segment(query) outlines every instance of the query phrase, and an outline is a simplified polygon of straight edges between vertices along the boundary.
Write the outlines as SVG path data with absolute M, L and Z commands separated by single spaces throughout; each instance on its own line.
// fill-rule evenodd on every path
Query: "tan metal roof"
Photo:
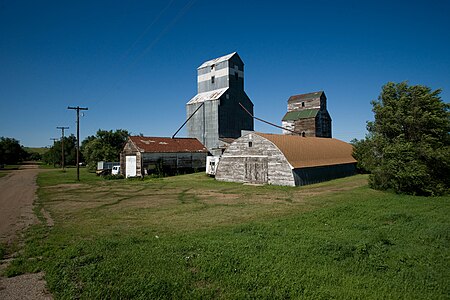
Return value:
M 128 137 L 136 146 L 141 152 L 156 152 L 160 153 L 163 152 L 168 152 L 172 153 L 177 152 L 208 152 L 207 148 L 200 142 L 195 138 L 180 138 L 158 137 L 151 137 L 133 136 Z
M 295 168 L 312 167 L 353 163 L 357 161 L 352 157 L 353 146 L 347 143 L 336 139 L 329 138 L 304 137 L 293 135 L 282 135 L 276 134 L 254 133 L 270 141 L 278 147 L 285 156 L 290 164 Z

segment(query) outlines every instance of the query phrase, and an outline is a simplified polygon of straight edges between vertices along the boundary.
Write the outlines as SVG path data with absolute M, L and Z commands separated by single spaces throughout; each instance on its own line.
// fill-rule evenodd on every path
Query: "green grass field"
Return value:
M 244 298 L 267 299 L 296 298 L 319 299 L 341 298 L 352 299 L 448 299 L 450 295 L 450 197 L 427 198 L 399 195 L 368 189 L 366 176 L 357 176 L 299 188 L 247 185 L 217 182 L 201 173 L 148 180 L 104 180 L 82 169 L 81 184 L 75 181 L 75 168 L 63 173 L 58 170 L 42 172 L 38 178 L 39 194 L 36 211 L 43 224 L 34 226 L 27 232 L 24 250 L 5 272 L 10 276 L 26 272 L 45 271 L 49 288 L 56 298 L 103 298 L 240 299 Z M 43 209 L 50 213 L 55 223 L 53 227 L 46 226 Z

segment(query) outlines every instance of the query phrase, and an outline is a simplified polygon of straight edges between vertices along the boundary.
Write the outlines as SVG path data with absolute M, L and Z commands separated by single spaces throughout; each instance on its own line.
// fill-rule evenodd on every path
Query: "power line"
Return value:
M 163 8 L 160 12 L 147 27 L 141 34 L 130 46 L 125 52 L 122 58 L 125 58 L 133 49 L 136 45 L 148 32 L 153 26 L 161 17 L 165 12 L 172 4 L 174 1 L 175 0 L 171 0 L 168 4 L 168 5 Z
M 112 86 L 113 87 L 118 85 L 124 78 L 128 76 L 134 66 L 151 50 L 178 21 L 183 15 L 185 15 L 197 0 L 190 0 L 178 13 L 172 20 L 169 24 L 164 27 L 163 29 L 148 45 L 135 59 L 126 65 L 125 64 L 123 75 L 118 78 Z M 135 45 L 142 37 L 139 37 L 132 45 L 130 48 L 131 50 Z M 100 97 L 101 98 L 106 97 L 112 91 L 110 89 L 103 94 L 106 96 Z M 161 15 L 167 10 L 170 5 L 169 5 L 163 9 L 163 10 L 160 14 Z M 148 26 L 151 28 L 156 21 L 155 21 Z M 144 36 L 147 33 L 145 33 L 140 36 Z M 158 15 L 156 19 L 161 17 Z M 148 31 L 146 29 L 144 32 Z
M 252 114 L 239 102 L 239 104 L 243 110 L 253 118 L 257 120 L 265 123 L 278 128 L 291 132 L 295 134 L 301 135 L 301 133 L 295 131 L 281 126 L 279 126 L 275 124 L 264 120 L 257 117 L 256 117 Z
M 159 41 L 176 23 L 193 5 L 197 0 L 190 0 L 178 13 L 175 17 L 160 33 L 141 53 L 130 65 L 129 68 L 130 69 L 139 62 L 142 57 L 146 55 Z

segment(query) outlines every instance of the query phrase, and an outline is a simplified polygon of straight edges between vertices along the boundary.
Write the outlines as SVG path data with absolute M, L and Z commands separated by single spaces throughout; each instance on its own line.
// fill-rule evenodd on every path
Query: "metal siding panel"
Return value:
M 218 110 L 219 100 L 214 100 L 210 101 L 206 101 L 203 107 L 191 118 L 187 124 L 187 133 L 189 137 L 197 138 L 203 145 L 209 149 L 213 148 L 217 145 L 219 136 L 218 133 Z M 189 117 L 197 108 L 200 104 L 195 103 L 187 105 L 187 116 Z
M 343 164 L 341 165 L 337 165 L 317 167 L 308 168 L 294 169 L 294 173 L 295 173 L 298 181 L 298 185 L 305 185 L 317 183 L 334 179 L 350 176 L 354 175 L 356 172 L 356 168 L 355 164 Z
M 221 102 L 219 109 L 219 137 L 237 138 L 241 136 L 241 131 L 244 130 L 253 131 L 254 125 L 253 118 L 249 115 L 240 107 L 239 103 L 241 103 L 253 114 L 253 105 L 246 94 L 242 91 L 230 90 L 228 91 L 229 99 L 226 99 L 226 97 L 222 97 Z

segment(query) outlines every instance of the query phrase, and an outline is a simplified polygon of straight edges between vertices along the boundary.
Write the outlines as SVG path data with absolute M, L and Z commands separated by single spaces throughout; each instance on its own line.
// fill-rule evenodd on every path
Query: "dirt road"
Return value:
M 24 229 L 38 220 L 33 212 L 33 203 L 35 199 L 37 187 L 36 182 L 36 177 L 39 171 L 37 165 L 24 165 L 20 170 L 12 171 L 12 173 L 0 179 L 0 242 L 8 244 L 12 243 L 17 240 Z M 51 295 L 46 291 L 42 273 L 36 274 L 26 274 L 10 278 L 0 277 L 0 299 L 51 299 Z M 1 263 L 0 268 L 0 273 L 8 264 L 11 258 L 5 258 Z
M 5 243 L 10 243 L 16 238 L 16 234 L 32 223 L 37 221 L 32 209 L 33 209 L 33 204 L 36 194 L 36 175 L 38 174 L 39 170 L 36 165 L 27 165 L 19 170 L 15 171 L 5 177 L 0 179 L 0 242 Z

